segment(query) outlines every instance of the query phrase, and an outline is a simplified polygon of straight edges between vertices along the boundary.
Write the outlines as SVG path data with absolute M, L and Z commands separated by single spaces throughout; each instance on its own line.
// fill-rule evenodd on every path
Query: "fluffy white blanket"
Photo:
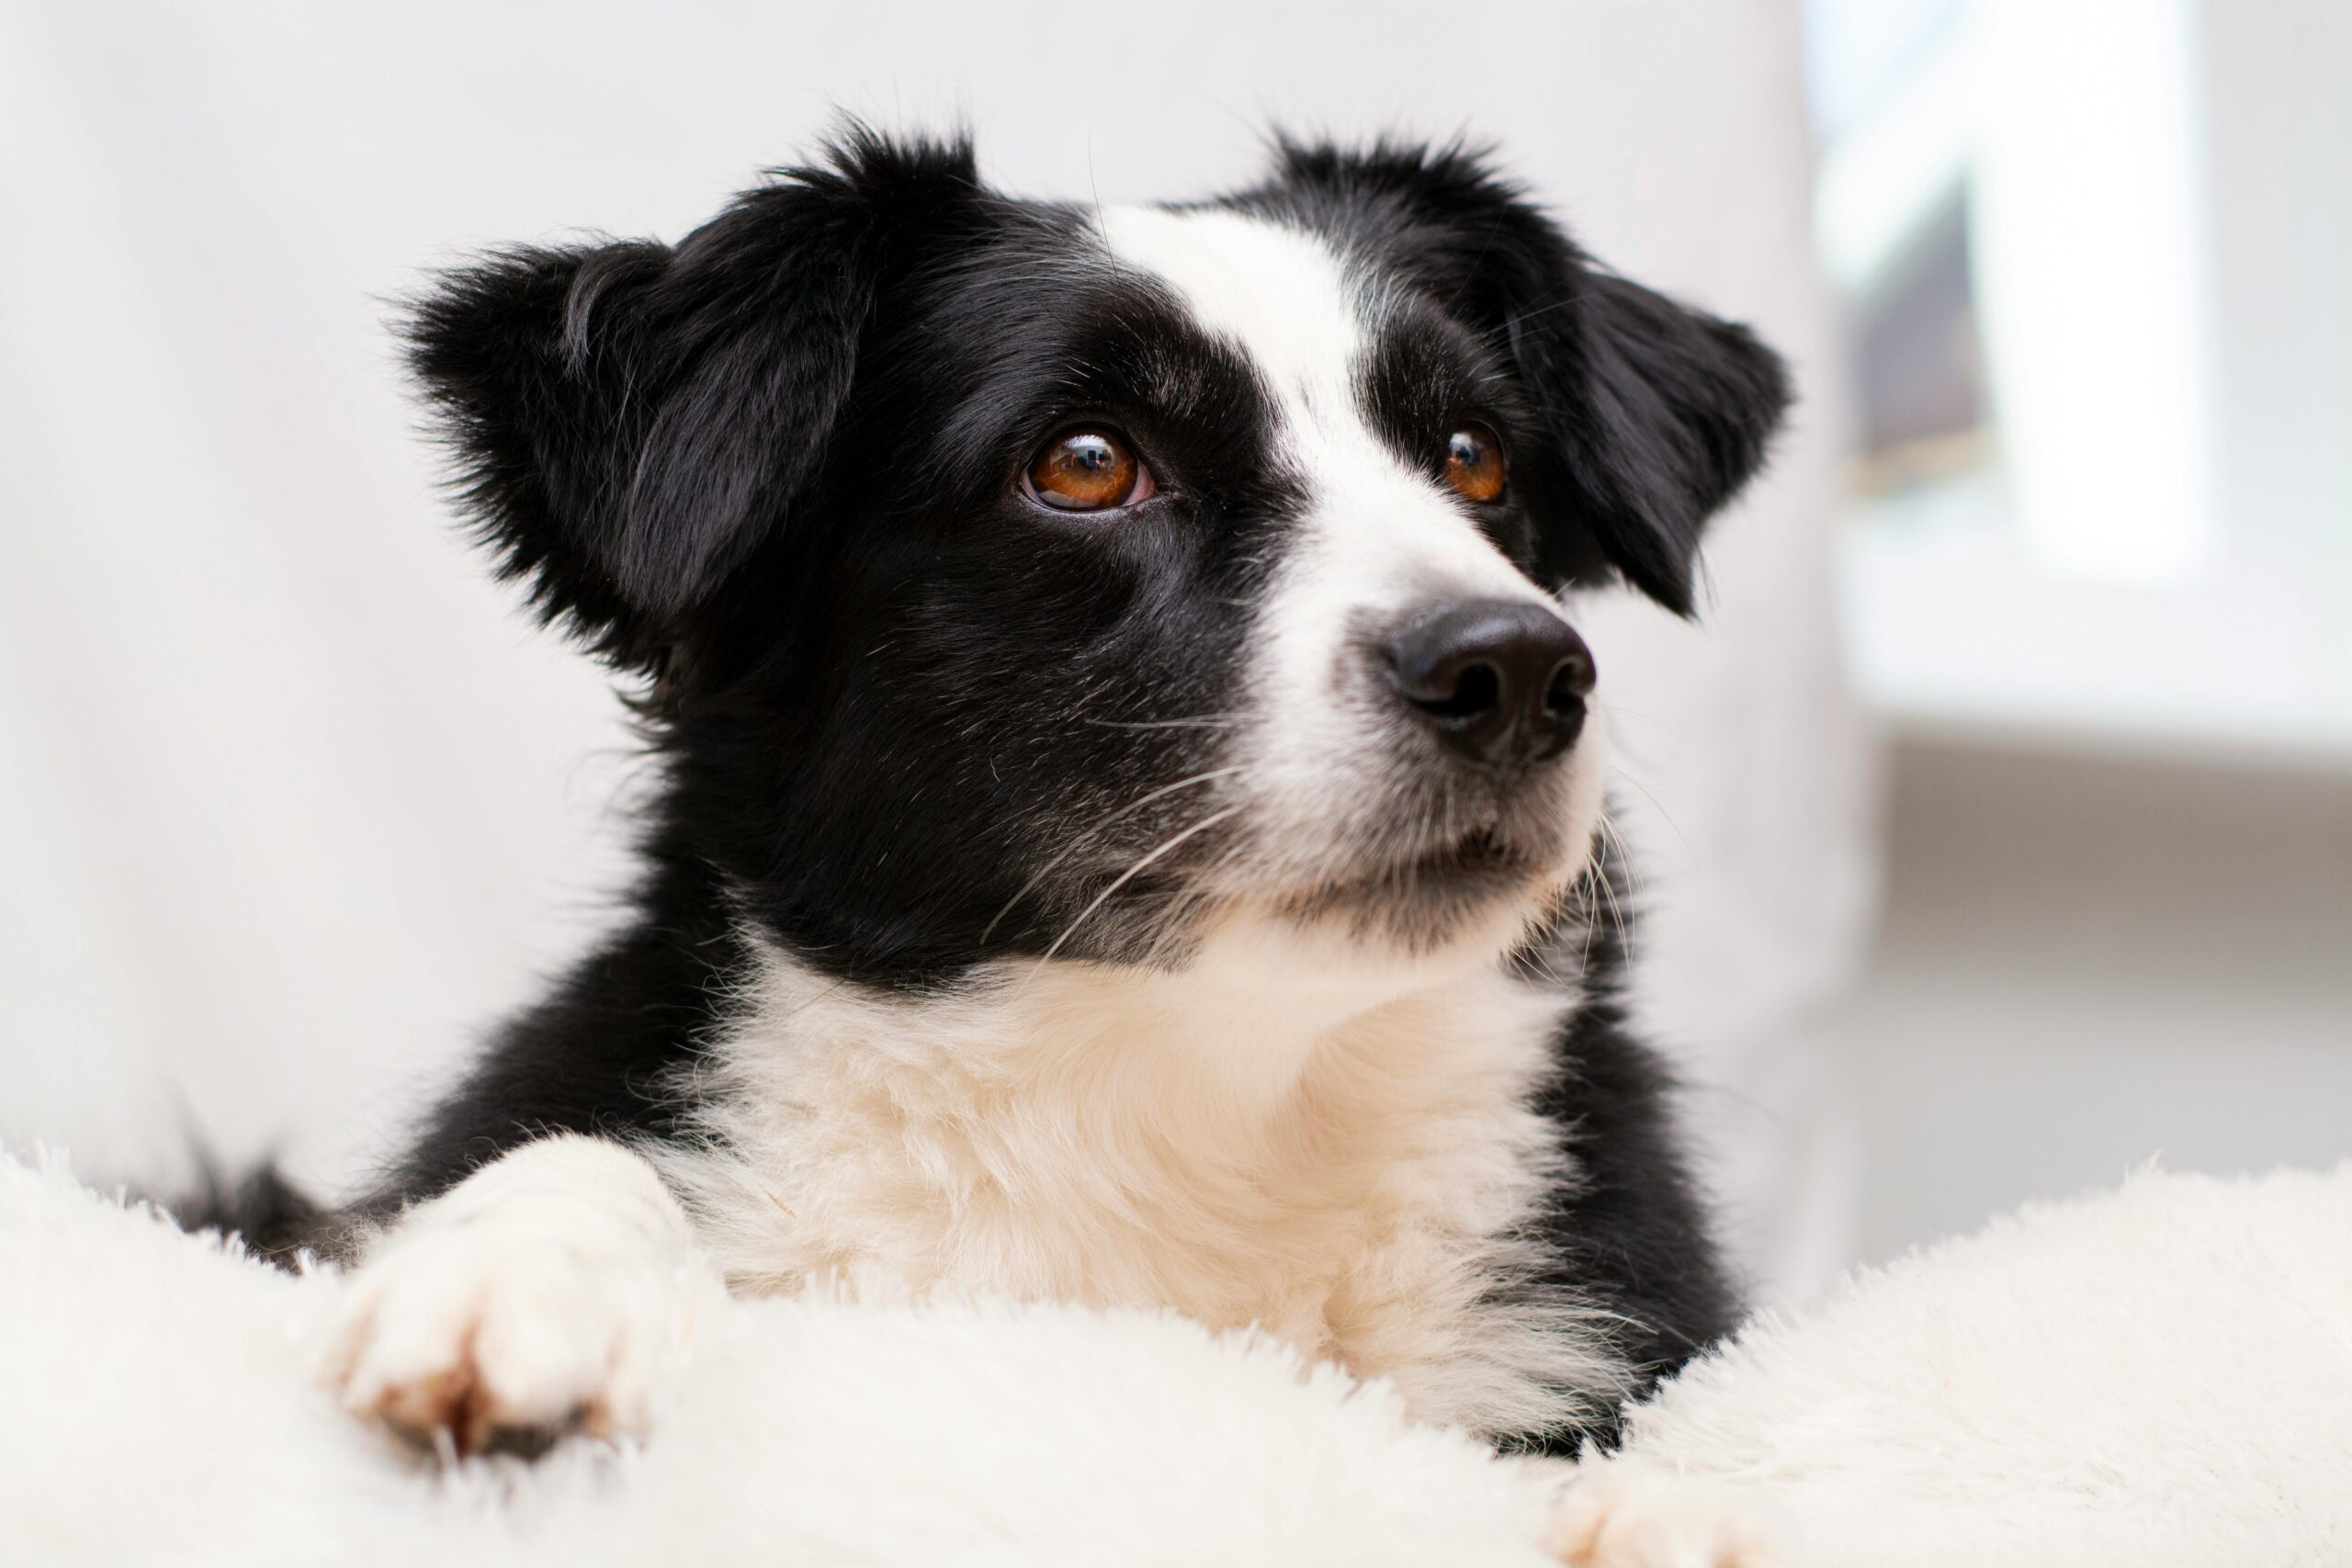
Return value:
M 1246 1337 L 1215 1337 L 1171 1317 L 1000 1306 L 881 1311 L 797 1300 L 732 1303 L 697 1348 L 695 1371 L 641 1450 L 569 1443 L 535 1464 L 495 1459 L 447 1472 L 347 1419 L 305 1376 L 304 1345 L 340 1281 L 283 1276 L 76 1186 L 59 1167 L 0 1164 L 0 1564 L 433 1562 L 960 1565 L 1539 1564 L 1555 1489 L 1542 1474 L 1402 1418 L 1392 1398 Z M 1761 1320 L 1639 1413 L 1632 1443 L 1598 1483 L 1668 1518 L 1738 1516 L 1795 1564 L 2352 1563 L 2352 1168 L 2241 1182 L 2151 1174 L 2099 1199 L 2038 1209 L 1857 1280 L 1803 1318 Z

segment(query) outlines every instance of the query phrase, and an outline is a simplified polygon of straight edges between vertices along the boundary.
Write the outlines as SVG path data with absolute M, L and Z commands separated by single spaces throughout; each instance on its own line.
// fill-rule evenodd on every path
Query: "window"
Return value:
M 1864 692 L 1898 724 L 1936 730 L 1997 728 L 2172 749 L 2225 748 L 2331 759 L 2352 756 L 2352 7 L 2259 0 L 1808 0 L 1808 80 L 1822 145 L 1816 231 L 1847 319 L 1858 414 L 1857 514 L 1841 565 L 1849 644 Z

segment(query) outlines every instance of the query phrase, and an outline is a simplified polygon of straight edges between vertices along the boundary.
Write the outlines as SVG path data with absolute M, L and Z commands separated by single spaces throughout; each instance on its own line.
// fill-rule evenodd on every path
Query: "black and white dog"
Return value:
M 967 1292 L 1174 1308 L 1215 1326 L 1250 1324 L 1397 1387 L 1420 1416 L 1555 1452 L 1608 1428 L 1619 1404 L 1729 1326 L 1732 1303 L 1670 1124 L 1661 1066 L 1623 1028 L 1594 660 L 1563 610 L 1565 590 L 1617 578 L 1686 613 L 1702 525 L 1758 468 L 1786 397 L 1781 367 L 1750 335 L 1597 268 L 1479 158 L 1458 150 L 1282 144 L 1266 182 L 1216 201 L 1109 209 L 1009 198 L 979 182 L 969 148 L 849 131 L 820 165 L 781 173 L 681 242 L 509 250 L 441 280 L 412 320 L 413 361 L 456 451 L 479 532 L 540 612 L 627 674 L 661 771 L 631 919 L 539 1005 L 509 1025 L 379 1191 L 343 1213 L 253 1224 L 258 1245 L 344 1250 L 360 1271 L 332 1370 L 354 1408 L 475 1443 L 522 1427 L 641 1425 L 701 1258 L 742 1292 Z

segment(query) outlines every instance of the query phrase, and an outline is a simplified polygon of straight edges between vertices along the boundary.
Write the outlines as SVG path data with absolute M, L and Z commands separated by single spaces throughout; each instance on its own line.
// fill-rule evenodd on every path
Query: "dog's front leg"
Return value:
M 495 1438 L 528 1439 L 577 1427 L 598 1433 L 641 1433 L 650 1423 L 656 1395 L 682 1369 L 696 1317 L 724 1289 L 696 1253 L 687 1217 L 645 1159 L 610 1140 L 562 1134 L 524 1145 L 481 1169 L 453 1190 L 411 1211 L 370 1242 L 345 1288 L 322 1366 L 352 1411 L 429 1438 L 446 1432 L 461 1452 L 478 1451 Z
M 1749 1495 L 1715 1481 L 1596 1455 L 1576 1465 L 1548 1459 L 1528 1461 L 1541 1479 L 1558 1489 L 1548 1532 L 1547 1547 L 1566 1568 L 1779 1568 L 1790 1562 L 1779 1520 Z

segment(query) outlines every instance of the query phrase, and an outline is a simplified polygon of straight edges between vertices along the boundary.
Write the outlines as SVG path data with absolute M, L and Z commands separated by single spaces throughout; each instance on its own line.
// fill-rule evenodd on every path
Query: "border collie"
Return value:
M 1596 267 L 1480 155 L 1460 149 L 1279 143 L 1264 183 L 1211 201 L 1107 209 L 1008 197 L 980 182 L 970 147 L 849 130 L 817 164 L 780 172 L 677 243 L 505 250 L 437 280 L 408 323 L 413 365 L 457 457 L 466 512 L 538 612 L 625 675 L 659 768 L 630 918 L 539 1004 L 508 1024 L 379 1190 L 337 1213 L 246 1213 L 255 1246 L 347 1256 L 358 1271 L 330 1371 L 354 1409 L 470 1446 L 531 1429 L 642 1427 L 707 1260 L 739 1292 L 831 1291 L 866 1301 L 962 1292 L 1176 1310 L 1213 1325 L 1250 1325 L 1397 1388 L 1417 1414 L 1522 1449 L 1568 1452 L 1731 1323 L 1732 1299 L 1671 1126 L 1662 1066 L 1623 1026 L 1616 870 L 1603 848 L 1604 707 L 1566 593 L 1616 579 L 1687 615 L 1702 525 L 1757 469 L 1786 399 L 1781 366 L 1751 335 Z

